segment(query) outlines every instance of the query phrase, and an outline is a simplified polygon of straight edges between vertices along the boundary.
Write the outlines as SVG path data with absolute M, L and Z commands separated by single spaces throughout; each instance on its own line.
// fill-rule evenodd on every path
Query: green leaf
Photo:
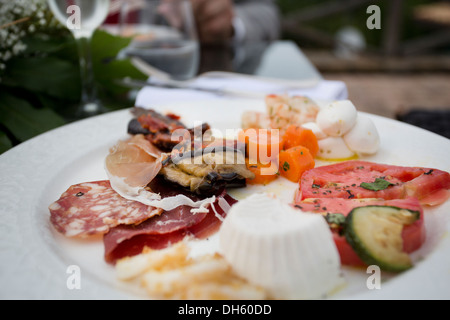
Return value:
M 31 56 L 57 53 L 66 49 L 66 47 L 70 47 L 73 52 L 72 53 L 76 55 L 76 47 L 75 42 L 73 36 L 69 33 L 65 36 L 50 36 L 46 34 L 40 33 L 36 33 L 34 34 L 26 35 L 22 40 L 26 45 L 26 49 L 24 53 L 25 56 Z
M 8 137 L 4 132 L 0 132 L 0 154 L 8 150 L 13 146 L 11 141 Z
M 334 224 L 341 227 L 345 224 L 346 218 L 343 214 L 337 213 L 327 213 L 327 215 L 325 217 L 326 221 L 330 224 Z
M 67 32 L 66 34 L 62 35 L 37 34 L 29 35 L 22 40 L 27 47 L 23 55 L 26 57 L 47 56 L 51 56 L 66 60 L 76 66 L 79 64 L 79 60 L 76 41 L 71 33 Z
M 20 141 L 24 141 L 42 133 L 65 124 L 64 120 L 52 110 L 46 108 L 42 109 L 36 109 L 28 102 L 5 92 L 0 92 L 0 112 L 1 116 L 0 121 L 11 133 L 14 137 Z
M 57 98 L 79 99 L 81 92 L 79 67 L 67 61 L 51 56 L 43 57 L 31 57 L 15 58 L 10 60 L 6 70 L 7 84 L 23 88 L 31 91 L 44 93 Z
M 394 184 L 392 183 L 391 183 L 381 178 L 376 178 L 374 182 L 372 183 L 368 183 L 364 182 L 360 184 L 360 188 L 361 187 L 368 190 L 377 191 L 384 190 L 388 188 L 390 186 Z
M 131 38 L 124 37 L 113 35 L 103 30 L 98 29 L 93 35 L 91 47 L 93 56 L 95 60 L 102 59 L 115 59 L 121 50 L 128 46 L 131 42 Z
M 116 59 L 121 50 L 128 46 L 131 40 L 130 38 L 126 38 L 113 35 L 101 30 L 97 30 L 94 34 L 92 41 L 92 52 L 93 66 L 95 77 L 104 93 L 105 96 L 116 95 L 123 95 L 131 89 L 117 84 L 115 80 L 127 77 L 145 80 L 147 76 L 134 67 L 129 59 Z
M 143 80 L 147 77 L 143 77 L 141 73 L 135 69 L 129 60 L 115 60 L 110 62 L 106 65 L 100 66 L 97 65 L 96 74 L 98 74 L 97 79 L 105 89 L 114 94 L 123 94 L 129 91 L 130 88 L 121 85 L 116 82 L 117 79 L 122 79 L 126 77 Z
M 341 236 L 346 225 L 346 216 L 340 213 L 327 213 L 325 217 L 325 219 L 329 225 L 331 229 L 339 233 Z

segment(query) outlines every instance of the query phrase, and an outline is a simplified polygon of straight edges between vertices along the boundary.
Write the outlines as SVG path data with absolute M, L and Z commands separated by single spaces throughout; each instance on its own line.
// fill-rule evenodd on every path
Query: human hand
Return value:
M 233 26 L 234 6 L 232 0 L 191 0 L 194 14 L 201 43 L 212 44 L 221 44 L 229 42 L 233 35 Z

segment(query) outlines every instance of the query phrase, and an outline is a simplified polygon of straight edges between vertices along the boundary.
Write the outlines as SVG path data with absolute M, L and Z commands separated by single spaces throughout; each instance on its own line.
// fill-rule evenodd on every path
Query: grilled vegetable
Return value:
M 277 162 L 273 163 L 263 164 L 259 162 L 254 163 L 250 163 L 250 159 L 246 159 L 246 163 L 248 170 L 254 173 L 255 177 L 247 180 L 247 184 L 254 185 L 260 184 L 261 185 L 266 185 L 273 181 L 277 179 L 279 175 L 278 166 Z
M 171 114 L 164 115 L 153 110 L 135 107 L 132 110 L 134 117 L 128 124 L 128 133 L 132 135 L 143 134 L 148 141 L 162 151 L 169 152 L 180 143 L 180 139 L 174 133 L 180 129 L 185 129 L 192 143 L 194 140 L 194 130 L 196 130 L 203 135 L 211 127 L 206 123 L 204 123 L 200 126 L 196 128 L 186 128 L 177 115 Z
M 368 265 L 377 265 L 383 270 L 397 272 L 405 270 L 413 266 L 408 254 L 403 249 L 402 231 L 404 226 L 414 223 L 420 216 L 420 212 L 389 206 L 366 206 L 353 209 L 347 217 L 344 231 L 346 239 L 361 259 Z
M 312 156 L 315 157 L 319 150 L 318 140 L 312 130 L 305 128 L 301 126 L 292 125 L 287 128 L 285 133 L 282 138 L 283 140 L 283 146 L 284 150 L 290 149 L 290 148 L 298 146 L 302 146 L 308 148 Z
M 286 150 L 282 150 L 279 155 L 279 165 L 280 175 L 293 182 L 298 183 L 304 172 L 315 167 L 315 162 L 313 157 L 310 152 L 306 147 L 301 146 L 297 146 Z
M 181 154 L 172 154 L 163 161 L 163 167 L 160 172 L 166 179 L 187 188 L 192 192 L 199 194 L 213 194 L 218 190 L 225 187 L 244 187 L 246 184 L 246 179 L 250 179 L 254 178 L 254 173 L 247 169 L 243 152 L 238 149 L 227 147 L 218 147 L 214 148 L 206 148 L 199 151 L 191 151 Z

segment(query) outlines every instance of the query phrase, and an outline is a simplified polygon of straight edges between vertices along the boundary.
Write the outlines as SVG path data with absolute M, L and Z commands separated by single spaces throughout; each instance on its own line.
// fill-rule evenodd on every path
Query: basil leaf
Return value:
M 343 214 L 337 213 L 327 213 L 327 214 L 325 217 L 326 221 L 330 224 L 334 224 L 338 226 L 342 226 L 345 224 L 346 218 Z
M 340 213 L 327 213 L 325 217 L 325 219 L 331 229 L 335 231 L 340 235 L 342 236 L 344 232 L 344 230 L 346 226 L 346 216 Z
M 395 184 L 389 182 L 384 179 L 380 178 L 376 178 L 374 182 L 372 183 L 368 183 L 364 182 L 360 184 L 360 188 L 361 187 L 368 190 L 377 191 L 384 190 L 388 188 L 390 186 Z

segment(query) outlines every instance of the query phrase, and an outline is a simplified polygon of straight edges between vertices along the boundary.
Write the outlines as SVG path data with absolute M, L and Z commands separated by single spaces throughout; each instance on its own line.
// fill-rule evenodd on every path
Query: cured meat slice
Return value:
M 167 234 L 176 231 L 188 228 L 202 221 L 206 217 L 207 213 L 199 212 L 201 213 L 191 213 L 189 206 L 180 206 L 172 210 L 163 212 L 160 216 L 156 216 L 136 225 L 121 225 L 114 228 L 107 234 L 108 240 L 112 240 L 117 243 L 130 239 L 135 236 L 144 234 L 149 235 L 156 235 Z
M 68 237 L 80 237 L 106 233 L 113 227 L 123 224 L 136 224 L 156 215 L 161 214 L 162 210 L 134 201 L 128 200 L 122 197 L 113 190 L 108 180 L 82 183 L 70 186 L 61 196 L 60 198 L 49 206 L 50 216 L 50 220 L 54 227 L 61 233 Z
M 137 118 L 142 127 L 148 130 L 152 133 L 160 132 L 166 130 L 169 132 L 173 132 L 177 129 L 184 129 L 186 128 L 184 124 L 176 119 L 176 116 L 164 115 L 155 111 L 151 109 L 135 108 L 133 112 Z
M 189 216 L 189 218 L 182 220 L 175 220 L 166 225 L 160 225 L 152 220 L 157 221 L 159 217 L 152 218 L 137 226 L 119 226 L 112 229 L 104 236 L 105 261 L 114 264 L 118 259 L 139 254 L 146 247 L 153 249 L 162 249 L 180 241 L 189 236 L 199 239 L 204 239 L 218 231 L 222 222 L 217 215 L 217 214 L 224 218 L 227 213 L 215 203 L 215 208 L 210 207 L 210 211 L 203 216 L 201 213 L 196 213 L 194 217 L 190 212 L 190 208 L 186 206 L 182 206 L 168 212 L 163 213 L 161 216 L 167 214 L 171 216 Z M 237 201 L 225 194 L 224 198 L 230 206 Z M 164 229 L 168 233 L 162 233 Z
M 329 198 L 360 199 L 364 198 L 403 199 L 409 197 L 415 197 L 424 205 L 435 205 L 445 202 L 449 196 L 450 182 L 450 173 L 438 169 L 415 167 L 405 167 L 374 163 L 365 161 L 347 161 L 341 163 L 314 168 L 304 173 L 300 182 L 300 187 L 295 199 L 296 203 L 308 198 Z M 385 184 L 383 188 L 376 185 L 377 181 Z
M 196 140 L 194 133 L 197 134 L 195 130 L 199 130 L 202 136 L 210 127 L 208 124 L 204 123 L 200 127 L 187 129 L 183 123 L 179 121 L 180 116 L 173 114 L 164 115 L 153 110 L 135 107 L 132 111 L 135 117 L 135 118 L 130 121 L 128 127 L 128 133 L 133 135 L 138 134 L 144 134 L 146 139 L 153 145 L 165 152 L 169 152 L 181 142 L 182 138 L 178 133 L 185 133 L 192 143 Z
M 220 201 L 226 201 L 229 206 L 233 205 L 236 201 L 222 190 L 213 205 L 209 207 L 207 213 L 202 212 L 194 213 L 191 212 L 191 207 L 185 205 L 179 206 L 172 210 L 163 212 L 160 216 L 151 218 L 137 225 L 122 225 L 111 229 L 103 238 L 105 251 L 105 260 L 109 263 L 114 263 L 121 258 L 138 254 L 146 247 L 153 249 L 162 249 L 170 245 L 182 240 L 187 236 L 192 236 L 199 239 L 204 239 L 216 232 L 220 226 L 223 218 L 226 214 L 226 207 L 220 205 Z M 150 186 L 153 190 L 158 192 L 163 197 L 169 197 L 181 193 L 189 197 L 194 201 L 198 200 L 197 196 L 158 177 L 152 182 Z
M 114 186 L 114 182 L 124 188 L 143 188 L 156 176 L 161 168 L 161 163 L 158 159 L 161 154 L 161 152 L 147 141 L 143 135 L 137 135 L 125 141 L 119 141 L 110 151 L 105 160 L 105 168 L 108 175 Z

